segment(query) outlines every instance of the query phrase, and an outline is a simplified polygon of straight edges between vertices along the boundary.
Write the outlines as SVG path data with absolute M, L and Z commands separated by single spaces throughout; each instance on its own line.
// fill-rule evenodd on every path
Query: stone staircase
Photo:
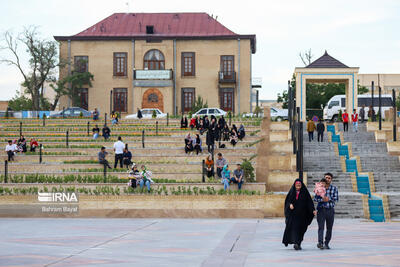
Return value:
M 326 172 L 331 172 L 334 176 L 334 185 L 338 187 L 339 193 L 339 201 L 336 205 L 335 210 L 336 217 L 341 218 L 364 218 L 363 204 L 362 195 L 359 193 L 352 192 L 352 186 L 350 174 L 343 172 L 339 158 L 335 153 L 333 143 L 329 142 L 327 132 L 325 132 L 324 138 L 324 142 L 317 142 L 315 134 L 314 141 L 310 142 L 309 143 L 307 131 L 303 134 L 304 146 L 304 171 L 307 172 L 307 182 L 309 191 L 312 192 L 314 188 L 315 183 L 320 181 L 320 180 Z
M 374 132 L 368 132 L 366 128 L 366 124 L 359 124 L 358 131 L 357 133 L 353 133 L 350 125 L 350 132 L 343 133 L 343 138 L 344 142 L 352 142 L 352 148 L 353 156 L 358 156 L 360 160 L 362 172 L 373 172 L 376 193 L 383 193 L 388 196 L 390 215 L 391 218 L 395 218 L 400 216 L 400 202 L 399 198 L 400 186 L 400 163 L 398 157 L 389 155 L 387 149 L 386 143 L 377 143 L 375 137 Z M 340 130 L 342 131 L 342 125 L 338 124 Z

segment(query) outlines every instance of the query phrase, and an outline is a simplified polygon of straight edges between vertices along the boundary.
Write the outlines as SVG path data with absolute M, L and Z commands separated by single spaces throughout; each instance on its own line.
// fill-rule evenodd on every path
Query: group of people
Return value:
M 14 161 L 14 156 L 18 153 L 23 153 L 27 152 L 27 144 L 26 140 L 23 135 L 20 135 L 20 138 L 17 140 L 8 140 L 5 150 L 7 154 L 8 158 L 8 161 Z M 39 146 L 38 142 L 33 138 L 32 138 L 29 144 L 30 148 L 30 152 L 35 152 L 37 147 Z
M 353 128 L 353 132 L 358 132 L 358 124 L 359 118 L 361 119 L 361 123 L 364 123 L 365 111 L 365 106 L 363 106 L 360 110 L 360 114 L 358 114 L 356 109 L 353 109 L 353 113 L 351 115 L 351 120 Z M 342 116 L 343 128 L 344 132 L 348 131 L 348 126 L 350 117 L 346 110 L 346 108 L 342 114 Z M 375 113 L 372 107 L 371 105 L 368 116 L 372 117 L 371 118 L 375 116 Z
M 127 144 L 122 143 L 122 138 L 119 136 L 117 141 L 114 143 L 113 148 L 115 156 L 114 163 L 114 168 L 117 168 L 119 162 L 119 167 L 122 168 L 124 167 L 128 169 L 129 182 L 129 186 L 135 188 L 138 184 L 142 189 L 145 185 L 147 187 L 148 191 L 150 191 L 153 180 L 151 179 L 152 173 L 146 169 L 144 165 L 141 166 L 142 171 L 139 172 L 136 164 L 132 162 L 132 154 L 129 150 Z M 104 168 L 112 168 L 109 163 L 109 162 L 106 158 L 108 154 L 104 145 L 98 153 L 98 162 L 104 166 Z
M 202 142 L 200 136 L 206 133 L 206 139 L 207 151 L 211 154 L 214 150 L 216 141 L 229 141 L 234 147 L 238 141 L 243 139 L 246 135 L 244 126 L 241 124 L 238 130 L 235 124 L 232 125 L 231 130 L 225 120 L 224 116 L 221 116 L 218 120 L 213 114 L 211 117 L 211 121 L 206 114 L 203 118 L 199 116 L 191 118 L 189 126 L 192 130 L 196 128 L 199 132 L 194 139 L 191 137 L 190 133 L 186 135 L 185 140 L 185 152 L 188 153 L 194 151 L 198 154 L 198 153 L 203 151 L 202 147 Z M 181 128 L 188 128 L 188 121 L 186 116 L 181 118 Z M 220 148 L 224 148 L 226 144 L 220 144 Z
M 227 160 L 223 158 L 222 153 L 218 153 L 217 158 L 215 162 L 217 172 L 217 176 L 221 181 L 224 186 L 224 190 L 229 189 L 231 183 L 235 183 L 238 184 L 238 190 L 241 190 L 242 185 L 244 182 L 244 172 L 239 163 L 233 173 L 229 170 L 229 166 Z M 210 153 L 205 160 L 205 166 L 208 178 L 215 176 L 214 169 L 214 162 Z
M 337 187 L 333 186 L 332 183 L 333 175 L 330 173 L 325 173 L 323 178 L 315 185 L 314 191 L 315 195 L 313 200 L 307 188 L 301 179 L 296 179 L 286 197 L 284 205 L 285 223 L 286 225 L 282 242 L 286 247 L 289 244 L 293 244 L 295 250 L 302 250 L 301 245 L 304 235 L 316 214 L 317 218 L 318 228 L 318 239 L 317 248 L 322 249 L 330 249 L 329 243 L 331 241 L 335 210 L 334 209 L 336 203 L 339 199 Z M 325 226 L 326 227 L 325 240 L 324 238 Z M 314 202 L 317 204 L 315 209 Z
M 315 125 L 314 121 L 311 119 L 309 119 L 306 126 L 308 134 L 309 140 L 310 143 L 313 139 L 314 141 L 314 131 L 317 131 L 317 136 L 318 142 L 323 142 L 323 138 L 325 130 L 325 125 L 321 119 L 319 121 L 317 125 Z
M 102 135 L 105 140 L 107 140 L 109 139 L 111 135 L 111 130 L 105 123 L 102 129 Z M 93 139 L 96 140 L 100 135 L 100 129 L 97 124 L 96 124 L 94 128 L 92 130 L 93 135 Z
M 115 143 L 114 142 L 113 149 L 115 154 L 114 167 L 115 168 L 117 168 L 119 162 L 120 169 L 124 167 L 128 168 L 132 163 L 132 154 L 129 150 L 127 144 L 122 143 L 122 139 L 120 135 Z M 110 169 L 112 168 L 106 158 L 108 154 L 105 147 L 103 146 L 98 154 L 98 159 L 99 163 Z
M 350 116 L 346 109 L 344 111 L 341 115 L 341 119 L 343 124 L 343 131 L 348 133 L 349 122 L 353 123 L 352 124 L 353 132 L 358 132 L 358 125 L 359 121 L 364 124 L 365 118 L 365 105 L 363 105 L 358 114 L 356 109 L 353 109 L 353 112 Z M 323 142 L 323 138 L 325 129 L 325 126 L 321 118 L 316 126 L 314 122 L 310 117 L 307 123 L 307 130 L 309 139 L 309 143 L 314 140 L 314 131 L 317 131 L 318 135 L 318 142 Z M 368 117 L 374 119 L 375 117 L 375 112 L 372 106 L 369 106 Z

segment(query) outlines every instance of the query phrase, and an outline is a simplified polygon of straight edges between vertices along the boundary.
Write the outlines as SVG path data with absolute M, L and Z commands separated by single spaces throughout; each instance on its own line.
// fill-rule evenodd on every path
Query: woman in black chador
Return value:
M 305 185 L 300 179 L 296 179 L 290 190 L 286 197 L 285 202 L 284 210 L 286 221 L 285 219 L 286 226 L 284 234 L 282 243 L 286 246 L 289 244 L 294 244 L 294 250 L 301 250 L 301 243 L 307 228 L 311 223 L 315 214 L 315 210 L 313 201 Z

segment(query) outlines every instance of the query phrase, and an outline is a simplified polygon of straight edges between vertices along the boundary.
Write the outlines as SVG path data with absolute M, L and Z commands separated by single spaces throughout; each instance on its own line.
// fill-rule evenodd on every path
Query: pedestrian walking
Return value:
M 348 115 L 346 108 L 342 114 L 342 119 L 344 132 L 347 131 L 348 131 L 349 113 Z
M 115 142 L 113 147 L 115 152 L 115 155 L 114 170 L 117 166 L 119 160 L 120 163 L 120 168 L 123 168 L 123 156 L 125 145 L 122 141 L 122 139 L 120 135 L 117 142 Z
M 351 117 L 353 129 L 353 132 L 358 132 L 358 113 L 357 115 L 356 109 L 354 109 L 352 114 Z
M 307 129 L 309 140 L 310 143 L 313 139 L 313 134 L 316 128 L 316 127 L 313 121 L 311 120 L 313 119 L 309 119 L 309 121 L 307 123 Z
M 312 199 L 309 192 L 304 184 L 300 179 L 296 179 L 286 197 L 284 207 L 285 221 L 286 225 L 285 229 L 282 243 L 286 246 L 289 244 L 294 244 L 294 250 L 301 250 L 301 244 L 303 240 L 304 235 L 308 227 L 311 223 L 316 213 Z
M 364 123 L 365 117 L 365 106 L 364 104 L 360 110 L 359 115 L 359 116 L 361 120 L 361 123 Z
M 325 126 L 322 120 L 323 119 L 320 119 L 318 124 L 317 125 L 317 132 L 318 136 L 317 137 L 318 142 L 323 142 L 323 138 L 325 129 Z
M 323 197 L 316 194 L 313 200 L 317 202 L 317 211 L 318 233 L 318 242 L 317 247 L 321 249 L 330 249 L 329 245 L 332 235 L 332 230 L 334 221 L 334 217 L 335 211 L 334 212 L 335 203 L 339 200 L 338 191 L 337 187 L 333 186 L 332 183 L 333 175 L 330 173 L 325 173 L 323 182 L 325 182 L 326 189 L 326 193 Z M 324 230 L 326 224 L 325 243 L 324 240 Z

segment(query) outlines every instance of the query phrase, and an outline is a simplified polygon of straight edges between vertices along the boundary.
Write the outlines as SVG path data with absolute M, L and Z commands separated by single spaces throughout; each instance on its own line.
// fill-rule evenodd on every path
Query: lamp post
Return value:
M 397 115 L 396 100 L 396 96 L 395 89 L 392 89 L 392 97 L 393 113 L 393 141 L 397 141 L 397 134 L 396 119 Z
M 381 105 L 382 105 L 381 100 L 381 88 L 379 85 L 379 112 L 378 110 L 379 114 L 379 130 L 382 130 L 382 116 L 381 112 L 382 114 Z
M 371 93 L 372 103 L 371 105 L 373 111 L 374 109 L 374 81 L 372 81 L 371 84 Z M 375 120 L 374 112 L 372 111 L 371 111 L 372 121 L 376 121 Z
M 110 113 L 109 114 L 113 113 L 112 112 L 112 104 L 113 90 L 111 90 L 110 93 Z
M 292 92 L 290 84 L 290 80 L 288 80 L 288 112 L 289 124 L 289 128 L 292 129 Z

